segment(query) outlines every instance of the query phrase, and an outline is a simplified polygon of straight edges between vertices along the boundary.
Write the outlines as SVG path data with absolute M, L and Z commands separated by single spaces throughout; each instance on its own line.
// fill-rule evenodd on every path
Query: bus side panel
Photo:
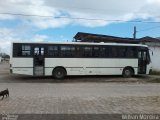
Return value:
M 29 75 L 33 75 L 33 58 L 12 58 L 12 73 L 15 74 Z
M 132 59 L 128 58 L 130 59 L 119 59 L 120 63 L 119 62 L 120 66 L 121 67 L 125 67 L 129 66 L 133 68 L 134 70 L 134 74 L 137 75 L 138 73 L 138 59 Z
M 52 72 L 54 68 L 55 67 L 49 67 L 51 68 L 47 67 L 47 69 L 45 66 L 44 70 L 45 68 L 45 76 L 52 76 Z
M 45 61 L 45 75 L 52 75 L 52 72 L 55 67 L 60 66 L 65 67 L 67 71 L 67 75 L 121 75 L 124 67 L 130 66 L 134 68 L 135 74 L 137 74 L 138 62 L 138 60 L 136 59 L 111 59 L 99 58 L 101 59 L 93 58 L 46 58 Z

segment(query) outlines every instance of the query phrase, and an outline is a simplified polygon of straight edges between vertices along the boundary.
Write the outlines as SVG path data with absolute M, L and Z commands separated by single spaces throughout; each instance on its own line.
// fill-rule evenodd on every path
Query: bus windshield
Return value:
M 148 49 L 147 54 L 147 63 L 148 65 L 151 61 L 149 51 Z

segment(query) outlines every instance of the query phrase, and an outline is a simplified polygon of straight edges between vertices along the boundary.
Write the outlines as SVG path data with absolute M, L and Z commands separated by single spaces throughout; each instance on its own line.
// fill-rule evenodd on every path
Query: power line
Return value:
M 9 15 L 22 16 L 26 16 L 33 17 L 31 16 L 36 17 L 52 17 L 54 16 L 49 16 L 37 15 L 26 14 L 16 13 L 0 13 L 0 14 Z
M 66 7 L 62 9 L 79 9 L 83 10 L 86 9 L 87 10 L 98 11 L 96 10 L 101 11 L 105 11 L 103 12 L 110 10 L 114 10 L 112 9 L 99 9 L 91 8 L 87 7 L 89 8 L 85 7 L 80 7 L 68 6 L 63 6 Z
M 33 14 L 32 15 L 30 14 L 13 13 L 0 13 L 0 14 L 7 15 L 23 16 L 30 17 L 41 17 L 48 18 L 63 19 L 76 19 L 83 20 L 96 21 L 100 21 L 115 22 L 124 22 L 139 23 L 160 23 L 160 21 L 155 22 L 153 21 L 139 20 L 135 20 L 127 21 L 118 19 L 108 20 L 110 19 L 105 19 L 91 18 L 76 17 L 62 16 L 55 17 L 53 16 L 49 16 L 37 15 Z

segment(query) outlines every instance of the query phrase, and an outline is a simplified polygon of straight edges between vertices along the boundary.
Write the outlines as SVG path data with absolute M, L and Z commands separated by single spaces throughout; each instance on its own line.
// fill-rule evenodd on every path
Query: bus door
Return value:
M 146 50 L 142 50 L 138 52 L 138 73 L 141 74 L 146 74 L 147 62 L 147 51 Z
M 34 56 L 33 60 L 34 58 L 33 63 L 34 67 L 33 72 L 34 72 L 34 76 L 43 76 L 44 74 L 44 47 L 43 47 L 37 46 L 39 47 L 34 47 Z

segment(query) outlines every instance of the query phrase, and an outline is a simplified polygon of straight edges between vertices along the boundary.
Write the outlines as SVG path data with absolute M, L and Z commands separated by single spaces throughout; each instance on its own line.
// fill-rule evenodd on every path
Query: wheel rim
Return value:
M 125 68 L 124 68 L 122 73 L 123 77 L 127 77 L 125 78 L 132 77 L 134 74 L 134 69 L 133 69 L 129 67 Z
M 130 70 L 126 69 L 128 70 L 125 70 L 125 74 L 126 76 L 130 76 L 131 74 Z
M 62 68 L 56 68 L 55 70 L 54 68 L 53 75 L 54 77 L 58 79 L 63 79 L 66 75 L 66 71 Z
M 63 77 L 63 72 L 61 71 L 57 71 L 56 73 L 56 77 L 61 78 L 59 77 Z

